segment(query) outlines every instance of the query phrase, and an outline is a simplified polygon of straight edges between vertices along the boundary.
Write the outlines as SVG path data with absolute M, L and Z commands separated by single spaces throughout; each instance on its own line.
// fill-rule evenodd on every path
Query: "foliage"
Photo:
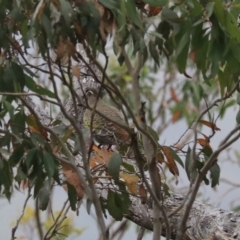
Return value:
M 211 140 L 219 129 L 217 125 L 217 119 L 224 116 L 225 111 L 237 102 L 229 99 L 235 92 L 239 92 L 240 56 L 240 33 L 237 22 L 239 2 L 205 1 L 190 0 L 173 3 L 165 0 L 121 1 L 110 0 L 88 1 L 53 0 L 34 1 L 26 0 L 12 1 L 2 0 L 0 4 L 0 125 L 0 191 L 10 200 L 13 190 L 13 186 L 16 182 L 19 188 L 24 181 L 33 189 L 33 196 L 40 201 L 40 210 L 46 210 L 53 182 L 63 186 L 67 189 L 72 210 L 76 210 L 76 200 L 83 199 L 84 192 L 97 209 L 97 201 L 86 191 L 87 185 L 74 165 L 74 157 L 86 153 L 83 134 L 78 125 L 77 113 L 69 117 L 63 103 L 58 88 L 62 87 L 67 89 L 75 105 L 75 110 L 79 107 L 80 101 L 74 88 L 73 79 L 80 79 L 83 75 L 79 66 L 84 57 L 75 47 L 80 43 L 84 46 L 88 58 L 95 64 L 96 70 L 87 64 L 88 72 L 109 94 L 112 100 L 118 103 L 132 122 L 137 138 L 138 172 L 134 165 L 125 162 L 128 151 L 120 149 L 120 153 L 111 153 L 105 148 L 99 149 L 91 145 L 87 159 L 83 156 L 83 167 L 91 190 L 91 185 L 101 181 L 101 177 L 109 177 L 109 182 L 102 188 L 115 187 L 108 191 L 107 199 L 99 199 L 103 210 L 107 210 L 114 219 L 121 220 L 127 212 L 131 202 L 130 196 L 142 195 L 143 177 L 144 172 L 148 169 L 151 177 L 151 163 L 147 158 L 145 134 L 139 126 L 144 126 L 152 145 L 148 148 L 149 152 L 155 147 L 157 162 L 165 164 L 176 178 L 179 174 L 176 162 L 183 166 L 191 184 L 204 181 L 214 187 L 219 183 L 221 165 L 217 164 L 217 155 L 211 145 Z M 170 146 L 163 146 L 158 143 L 160 134 L 180 119 L 186 119 L 189 129 L 193 129 L 194 140 L 193 144 L 180 138 L 177 143 Z M 37 104 L 28 96 L 35 97 L 42 103 L 49 103 L 61 111 L 69 123 L 65 124 L 64 120 L 47 115 L 36 108 Z M 148 102 L 146 107 L 147 119 L 139 113 L 140 104 L 137 93 Z M 158 172 L 159 178 L 164 184 L 159 189 L 169 195 L 167 183 Z M 201 130 L 203 124 L 212 131 L 208 136 Z M 236 123 L 240 123 L 240 109 L 236 116 Z M 101 66 L 97 61 L 103 59 L 107 66 Z M 102 79 L 96 77 L 96 71 L 101 71 Z M 175 79 L 182 73 L 181 82 Z M 87 173 L 91 170 L 93 178 Z M 136 89 L 136 81 L 140 86 Z M 112 55 L 108 62 L 110 51 Z M 221 106 L 216 108 L 218 102 Z M 107 51 L 109 45 L 111 50 Z

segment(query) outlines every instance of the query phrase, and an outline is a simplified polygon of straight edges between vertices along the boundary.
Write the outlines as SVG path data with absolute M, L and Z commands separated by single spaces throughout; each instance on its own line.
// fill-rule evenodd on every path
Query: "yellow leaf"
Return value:
M 125 182 L 128 189 L 133 195 L 137 195 L 137 190 L 138 190 L 137 186 L 138 180 L 139 182 L 139 178 L 138 176 L 133 174 L 129 174 L 121 172 L 120 174 L 120 178 L 124 179 Z
M 101 164 L 107 164 L 112 156 L 113 154 L 113 152 L 108 150 L 107 151 L 107 147 L 98 148 L 98 147 L 94 145 L 92 148 L 92 150 L 90 158 L 90 166 L 92 167 L 96 166 L 93 163 L 93 162 Z

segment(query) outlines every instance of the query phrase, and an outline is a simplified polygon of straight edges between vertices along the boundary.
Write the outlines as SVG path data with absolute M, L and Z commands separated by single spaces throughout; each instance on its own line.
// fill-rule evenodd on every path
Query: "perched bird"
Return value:
M 92 132 L 94 140 L 98 142 L 99 146 L 104 145 L 108 145 L 110 150 L 111 145 L 116 145 L 120 146 L 125 145 L 129 145 L 131 141 L 129 134 L 126 130 L 116 124 L 117 123 L 127 127 L 127 125 L 121 112 L 117 108 L 110 105 L 105 104 L 103 100 L 99 97 L 97 100 L 97 95 L 98 93 L 96 89 L 86 89 L 87 102 L 90 109 L 86 109 L 84 115 L 83 119 L 85 127 L 91 129 L 91 120 L 92 122 Z M 95 112 L 92 120 L 93 110 L 96 103 L 96 110 L 108 118 L 109 120 L 103 117 L 96 112 Z M 116 123 L 111 122 L 111 120 L 115 121 Z

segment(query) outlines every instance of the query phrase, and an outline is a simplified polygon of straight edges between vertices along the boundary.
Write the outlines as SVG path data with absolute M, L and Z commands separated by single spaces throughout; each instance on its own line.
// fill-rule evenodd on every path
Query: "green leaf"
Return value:
M 149 126 L 147 126 L 147 130 L 154 139 L 155 141 L 159 141 L 159 137 L 158 133 Z
M 11 118 L 10 125 L 12 130 L 14 134 L 18 135 L 16 136 L 21 136 L 21 134 L 23 134 L 25 130 L 25 125 L 26 117 L 24 113 L 24 112 L 23 108 L 22 110 L 15 114 L 13 118 L 12 120 Z
M 11 62 L 11 64 L 6 65 L 5 69 L 4 70 L 3 76 L 4 77 L 0 78 L 0 91 L 9 92 L 22 92 L 25 84 L 25 79 L 22 67 L 21 67 L 17 64 L 13 62 Z
M 173 158 L 184 168 L 184 164 L 182 160 L 181 159 L 173 149 L 169 147 L 169 149 Z
M 133 165 L 129 164 L 125 162 L 123 162 L 122 165 L 125 169 L 132 173 L 135 173 L 135 169 L 134 169 Z
M 63 0 L 59 0 L 60 6 L 60 10 L 68 26 L 70 25 L 72 17 L 73 17 L 73 10 L 71 4 L 70 5 L 69 1 Z
M 45 151 L 43 153 L 43 161 L 47 174 L 48 177 L 51 178 L 53 176 L 56 169 L 56 164 L 51 154 Z
M 73 187 L 75 186 L 73 186 L 67 182 L 68 190 L 68 197 L 72 211 L 75 211 L 76 209 L 77 197 L 77 193 L 75 188 Z
M 106 206 L 106 201 L 103 197 L 99 197 L 100 205 L 101 203 L 101 208 L 105 218 L 107 219 Z
M 39 192 L 42 188 L 44 186 L 45 176 L 40 175 L 40 176 L 37 177 L 36 180 L 34 187 L 34 198 L 36 198 Z
M 50 199 L 51 190 L 49 180 L 48 180 L 44 182 L 43 186 L 39 191 L 37 195 L 38 201 L 38 208 L 42 210 L 42 211 L 46 210 Z
M 12 191 L 12 186 L 13 174 L 12 169 L 9 165 L 9 162 L 5 160 L 0 158 L 0 188 L 2 184 L 4 186 L 4 190 L 2 191 L 5 195 L 8 200 L 10 200 Z
M 4 106 L 9 114 L 10 115 L 10 119 L 13 119 L 14 117 L 14 108 L 11 103 L 7 102 L 9 101 L 5 101 L 3 102 Z
M 165 196 L 170 196 L 171 195 L 169 191 L 170 190 L 167 184 L 165 183 L 163 183 L 163 189 Z
M 212 15 L 214 8 L 215 3 L 213 2 L 208 2 L 205 8 L 206 12 L 206 16 L 204 17 L 209 18 L 210 18 L 211 14 Z
M 120 221 L 121 221 L 123 217 L 123 213 L 121 209 L 121 199 L 117 193 L 110 190 L 108 192 L 107 204 L 106 208 L 107 207 L 109 213 L 115 220 Z
M 236 100 L 238 105 L 240 105 L 240 93 L 237 93 L 237 100 Z
M 23 180 L 27 179 L 27 178 L 26 174 L 22 171 L 22 167 L 20 164 L 19 167 L 17 169 L 17 173 L 15 177 L 15 181 L 20 185 L 21 184 Z
M 153 41 L 150 41 L 149 46 L 149 51 L 151 55 L 151 56 L 156 64 L 157 64 L 158 67 L 159 65 L 159 54 L 157 48 L 156 50 L 156 46 Z
M 46 139 L 40 134 L 36 132 L 31 132 L 31 139 L 35 146 L 38 146 L 40 144 L 45 145 L 46 143 Z
M 91 210 L 92 202 L 89 198 L 87 198 L 86 205 L 87 213 L 90 215 Z
M 169 2 L 166 0 L 143 0 L 144 3 L 145 1 L 145 3 L 150 5 L 151 6 L 155 7 L 160 6 L 164 6 Z
M 190 180 L 191 172 L 191 164 L 192 166 L 191 162 L 192 164 L 191 157 L 191 148 L 189 147 L 187 151 L 187 153 L 185 163 L 185 169 L 189 180 Z
M 126 9 L 129 17 L 135 25 L 139 27 L 140 29 L 142 28 L 142 24 L 139 18 L 139 14 L 137 13 L 135 1 L 127 1 L 125 2 L 126 6 Z
M 165 7 L 164 6 L 161 14 L 162 18 L 162 19 L 166 20 L 166 21 L 174 23 L 178 23 L 182 21 L 174 11 L 169 8 Z
M 111 9 L 112 10 L 118 10 L 118 5 L 117 1 L 113 0 L 99 0 L 100 3 L 107 8 Z
M 220 168 L 218 164 L 216 162 L 210 169 L 211 186 L 213 188 L 217 185 L 219 184 L 220 172 Z
M 9 163 L 14 167 L 15 166 L 19 163 L 22 158 L 24 154 L 24 149 L 23 145 L 21 145 L 16 148 L 14 150 L 12 154 L 9 159 Z
M 112 176 L 115 181 L 118 181 L 119 179 L 119 175 L 120 167 L 122 163 L 122 159 L 120 154 L 116 152 L 115 152 L 110 159 L 109 163 L 108 164 L 108 171 L 111 176 Z
M 240 109 L 239 109 L 237 114 L 236 117 L 236 121 L 239 125 L 240 123 Z
M 37 155 L 37 153 L 38 149 L 36 148 L 32 148 L 34 149 L 30 149 L 27 154 L 26 159 L 26 165 L 29 170 L 34 161 L 36 161 Z
M 32 91 L 38 94 L 47 96 L 51 98 L 55 98 L 55 94 L 49 90 L 40 86 L 41 85 L 36 84 L 34 80 L 30 77 L 26 75 L 25 74 L 26 86 L 27 88 Z
M 11 141 L 12 140 L 11 137 L 10 133 L 7 132 L 1 139 L 0 137 L 0 146 L 3 147 L 7 146 L 9 148 Z

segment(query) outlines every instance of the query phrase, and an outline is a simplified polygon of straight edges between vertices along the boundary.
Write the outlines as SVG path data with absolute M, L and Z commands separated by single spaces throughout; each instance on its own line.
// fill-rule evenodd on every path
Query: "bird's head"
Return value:
M 100 94 L 98 98 L 98 90 L 95 88 L 87 88 L 85 91 L 85 96 L 86 94 L 88 104 L 90 107 L 94 107 L 94 106 L 96 102 L 96 101 L 100 102 L 103 94 L 102 95 L 102 91 L 101 90 Z

